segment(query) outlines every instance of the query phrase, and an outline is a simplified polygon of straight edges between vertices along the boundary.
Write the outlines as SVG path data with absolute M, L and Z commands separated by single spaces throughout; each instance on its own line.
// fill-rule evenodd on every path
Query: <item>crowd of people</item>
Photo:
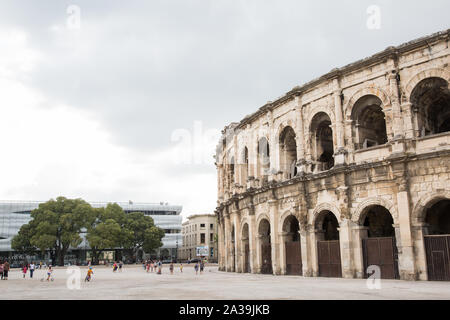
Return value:
M 36 269 L 47 269 L 46 272 L 47 276 L 46 281 L 53 281 L 52 272 L 53 274 L 53 269 L 51 265 L 47 266 L 46 264 L 41 261 L 38 265 L 33 262 L 27 263 L 22 264 L 21 269 L 23 278 L 25 279 L 28 272 L 30 278 L 33 278 L 33 275 Z M 151 273 L 162 274 L 162 268 L 163 264 L 161 260 L 156 261 L 150 259 L 143 262 L 143 268 L 147 273 Z M 11 267 L 8 261 L 7 260 L 3 261 L 0 261 L 0 272 L 1 280 L 8 280 L 8 275 Z M 196 275 L 203 273 L 205 266 L 205 262 L 201 260 L 195 264 L 194 267 Z M 118 272 L 122 272 L 124 263 L 122 261 L 116 262 L 115 260 L 112 265 L 114 273 L 118 271 Z M 93 270 L 90 262 L 89 261 L 87 274 L 85 278 L 85 282 L 89 282 L 92 280 Z M 170 273 L 173 274 L 174 272 L 174 265 L 173 260 L 169 266 Z M 180 273 L 183 273 L 183 265 L 181 262 L 179 265 Z M 45 281 L 44 280 L 45 277 L 40 280 Z

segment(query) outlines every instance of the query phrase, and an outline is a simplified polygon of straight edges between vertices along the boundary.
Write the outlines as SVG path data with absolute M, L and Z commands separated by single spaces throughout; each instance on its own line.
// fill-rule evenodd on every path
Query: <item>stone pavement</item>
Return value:
M 265 299 L 269 300 L 278 299 L 332 299 L 343 300 L 354 299 L 358 300 L 387 299 L 450 299 L 450 286 L 448 282 L 410 282 L 391 280 L 381 280 L 381 290 L 369 290 L 366 285 L 366 280 L 353 279 L 306 278 L 300 277 L 226 273 L 217 271 L 217 266 L 207 267 L 203 275 L 196 275 L 192 265 L 185 265 L 182 274 L 177 267 L 173 275 L 169 273 L 168 265 L 164 265 L 163 274 L 159 275 L 145 272 L 141 266 L 125 266 L 124 272 L 113 273 L 111 268 L 101 267 L 94 267 L 93 281 L 88 283 L 84 282 L 87 267 L 81 267 L 81 290 L 68 290 L 66 282 L 70 275 L 66 273 L 66 268 L 58 268 L 54 270 L 54 282 L 39 281 L 45 274 L 45 270 L 37 270 L 33 279 L 27 278 L 23 279 L 20 270 L 13 270 L 8 281 L 0 281 L 0 288 L 7 291 L 0 299 L 119 299 L 179 299 L 196 300 L 200 299 L 225 300 Z

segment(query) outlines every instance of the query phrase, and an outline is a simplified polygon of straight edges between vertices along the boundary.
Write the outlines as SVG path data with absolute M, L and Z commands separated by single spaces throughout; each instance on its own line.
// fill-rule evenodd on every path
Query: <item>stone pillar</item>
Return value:
M 352 231 L 353 223 L 348 219 L 343 219 L 340 224 L 339 233 L 339 237 L 341 260 L 342 278 L 354 278 L 355 274 L 353 261 L 352 242 Z
M 236 213 L 233 214 L 233 218 L 235 229 L 235 256 L 234 260 L 235 266 L 235 272 L 242 273 L 242 269 L 240 267 L 242 258 L 241 249 L 241 241 L 240 226 L 240 222 L 239 215 Z
M 300 238 L 301 251 L 302 263 L 302 272 L 304 277 L 312 277 L 313 275 L 311 260 L 311 248 L 309 244 L 309 233 L 306 228 L 304 228 L 299 230 Z
M 240 273 L 244 273 L 245 271 L 245 247 L 248 243 L 249 245 L 249 238 L 246 238 L 242 237 L 241 239 L 240 254 L 239 254 L 241 258 L 239 264 L 238 272 Z M 250 253 L 249 252 L 249 262 L 251 259 Z M 250 269 L 249 272 L 251 272 Z
M 400 185 L 397 195 L 398 220 L 401 246 L 401 254 L 399 249 L 399 272 L 402 280 L 417 280 L 417 276 L 415 262 L 414 250 L 411 227 L 411 214 L 409 196 L 405 186 Z
M 412 227 L 413 230 L 414 242 L 415 262 L 417 270 L 417 274 L 418 280 L 424 280 L 424 281 L 428 280 L 427 266 L 426 255 L 424 240 L 424 236 L 428 234 L 427 224 L 423 223 L 420 223 Z
M 256 257 L 255 262 L 256 262 L 254 266 L 255 271 L 253 272 L 253 268 L 252 270 L 252 273 L 258 273 L 259 274 L 261 273 L 262 259 L 261 246 L 263 242 L 264 236 L 257 234 L 256 239 L 257 239 L 256 244 Z
M 335 106 L 336 130 L 336 143 L 337 149 L 334 156 L 335 158 L 335 166 L 343 165 L 345 162 L 345 151 L 344 147 L 345 143 L 344 134 L 345 134 L 344 129 L 342 103 L 341 95 L 342 93 L 341 89 L 336 89 L 333 94 Z
M 218 231 L 218 256 L 219 266 L 219 270 L 222 271 L 225 269 L 224 256 L 223 257 L 224 247 L 224 238 L 223 225 L 223 221 L 219 220 Z M 188 258 L 187 252 L 186 254 L 186 258 Z
M 253 214 L 249 215 L 248 223 L 249 227 L 249 249 L 250 265 L 251 273 L 258 273 L 256 272 L 257 266 L 257 251 L 256 247 L 258 242 L 257 239 L 257 233 L 255 229 L 255 216 L 256 215 Z
M 404 136 L 403 123 L 401 111 L 399 95 L 398 88 L 398 79 L 397 81 L 398 74 L 394 69 L 389 75 L 390 94 L 392 105 L 392 109 L 393 127 L 392 127 L 394 138 L 392 141 L 392 152 L 393 154 L 405 152 Z
M 286 251 L 285 244 L 288 239 L 289 234 L 286 232 L 281 232 L 280 234 L 279 232 L 280 245 L 279 243 L 280 259 L 280 274 L 282 275 L 286 275 L 287 271 L 286 256 Z
M 225 223 L 224 222 L 225 227 L 224 230 L 225 235 L 224 237 L 225 241 L 224 246 L 225 244 L 225 251 L 224 249 L 225 257 L 225 269 L 228 273 L 229 272 L 231 271 L 230 254 L 231 241 L 230 232 L 231 232 L 230 225 L 230 219 L 228 214 L 227 213 L 224 217 Z
M 402 115 L 403 115 L 402 120 L 403 121 L 405 138 L 410 139 L 415 138 L 415 136 L 414 113 L 412 108 L 412 104 L 408 102 L 409 103 L 404 102 L 406 103 L 402 103 L 401 107 Z
M 311 258 L 312 276 L 314 277 L 318 277 L 319 275 L 318 253 L 318 249 L 317 242 L 323 240 L 324 238 L 324 231 L 315 229 L 314 232 L 310 233 L 311 243 L 310 241 L 311 251 Z
M 296 137 L 297 151 L 297 169 L 298 173 L 302 173 L 306 172 L 305 149 L 304 125 L 302 107 L 302 102 L 300 97 L 296 96 L 295 99 L 296 106 L 295 110 L 297 127 Z
M 272 267 L 274 275 L 281 275 L 280 260 L 280 246 L 278 232 L 278 201 L 276 200 L 269 200 L 269 212 L 270 222 L 271 234 L 270 232 L 271 247 Z
M 364 266 L 362 240 L 368 237 L 368 228 L 363 226 L 353 225 L 352 229 L 353 245 L 353 253 L 354 251 L 353 257 L 355 273 L 356 278 L 363 279 L 365 273 Z

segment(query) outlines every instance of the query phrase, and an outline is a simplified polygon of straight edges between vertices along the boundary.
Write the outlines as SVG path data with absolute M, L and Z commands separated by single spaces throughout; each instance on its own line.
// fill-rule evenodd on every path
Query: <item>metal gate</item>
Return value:
M 433 281 L 450 281 L 450 235 L 443 235 L 441 236 L 425 236 L 424 238 L 426 255 L 428 276 L 428 280 Z
M 398 255 L 397 248 L 394 237 L 385 237 L 381 238 L 368 238 L 362 240 L 363 245 L 364 271 L 365 279 L 372 275 L 367 273 L 367 268 L 370 266 L 375 265 L 380 267 L 381 279 L 399 279 L 398 264 Z
M 244 273 L 250 273 L 250 259 L 249 248 L 249 244 L 245 244 L 244 249 Z
M 285 244 L 286 262 L 286 271 L 287 275 L 302 275 L 302 269 L 301 248 L 300 241 L 295 241 L 297 242 L 286 242 Z
M 261 254 L 262 258 L 261 273 L 264 274 L 273 274 L 272 266 L 271 253 L 271 244 L 269 243 L 265 243 L 261 245 Z
M 336 241 L 318 241 L 318 252 L 319 274 L 320 277 L 333 277 L 337 278 L 342 277 L 341 264 L 340 249 L 340 245 L 338 240 Z

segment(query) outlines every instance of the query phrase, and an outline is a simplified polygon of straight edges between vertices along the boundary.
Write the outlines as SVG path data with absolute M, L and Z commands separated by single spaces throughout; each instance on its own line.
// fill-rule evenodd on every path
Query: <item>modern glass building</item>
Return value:
M 156 254 L 157 257 L 175 259 L 178 247 L 182 245 L 182 237 L 181 233 L 182 223 L 182 215 L 181 217 L 182 206 L 174 205 L 170 205 L 167 203 L 135 203 L 131 202 L 114 202 L 122 207 L 125 213 L 138 212 L 142 212 L 146 215 L 152 217 L 156 225 L 165 230 L 165 237 L 162 239 L 163 245 Z M 20 259 L 20 255 L 16 255 L 11 247 L 12 238 L 18 233 L 22 225 L 27 224 L 31 219 L 31 211 L 37 208 L 42 201 L 0 201 L 0 256 Z M 84 251 L 89 250 L 89 245 L 85 239 L 85 234 L 82 233 L 83 242 L 76 248 L 72 248 L 72 251 L 78 250 Z M 91 206 L 97 208 L 106 206 L 109 202 L 90 202 Z M 69 254 L 68 261 L 75 260 L 76 256 L 70 257 Z

